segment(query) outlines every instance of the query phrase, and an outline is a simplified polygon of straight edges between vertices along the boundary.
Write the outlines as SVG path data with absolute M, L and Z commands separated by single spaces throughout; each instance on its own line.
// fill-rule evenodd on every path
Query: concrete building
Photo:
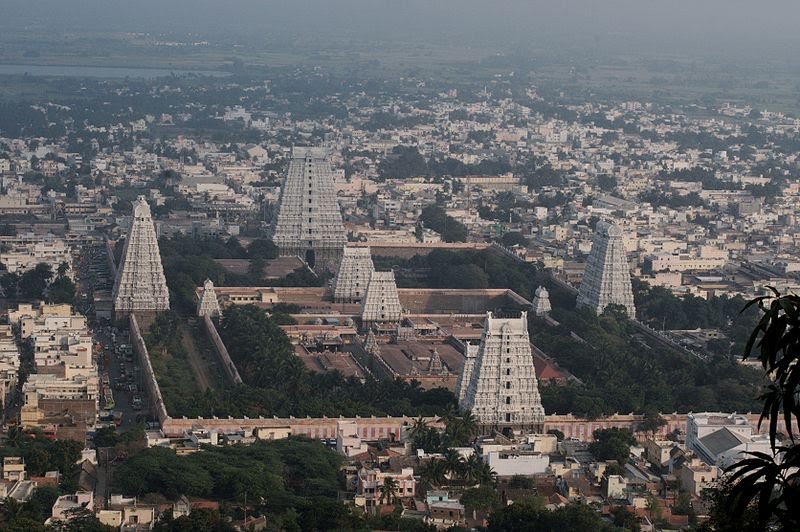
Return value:
M 414 475 L 414 468 L 404 468 L 399 472 L 385 472 L 378 469 L 363 468 L 358 471 L 355 504 L 366 509 L 371 509 L 383 503 L 392 504 L 392 501 L 381 500 L 381 488 L 388 477 L 394 479 L 397 487 L 394 495 L 399 500 L 413 498 L 416 493 L 416 481 Z
M 365 294 L 361 304 L 361 318 L 364 325 L 374 322 L 398 322 L 402 316 L 402 309 L 393 272 L 376 272 L 371 273 Z
M 334 288 L 334 302 L 351 303 L 360 302 L 364 296 L 371 275 L 374 271 L 370 248 L 358 247 L 345 247 L 342 258 L 337 271 Z
M 335 191 L 333 173 L 325 150 L 320 148 L 295 147 L 292 151 L 287 177 L 283 184 L 273 234 L 273 240 L 283 256 L 298 256 L 314 269 L 320 271 L 326 268 L 334 268 L 338 265 L 347 239 Z
M 687 414 L 686 448 L 691 451 L 706 464 L 724 469 L 746 457 L 745 453 L 752 452 L 770 453 L 769 437 L 762 435 L 758 435 L 745 416 L 734 414 L 710 413 Z
M 207 315 L 211 317 L 218 317 L 221 315 L 220 306 L 214 288 L 214 284 L 210 279 L 206 279 L 203 286 L 198 303 L 197 315 L 202 317 Z
M 609 304 L 616 304 L 625 307 L 630 318 L 635 318 L 635 309 L 629 267 L 626 256 L 623 239 L 623 232 L 619 226 L 602 221 L 597 223 L 597 233 L 592 245 L 579 291 L 577 302 L 578 306 L 585 306 L 591 308 L 598 314 L 602 313 Z
M 134 202 L 132 224 L 125 241 L 121 262 L 118 268 L 113 290 L 114 309 L 118 316 L 137 311 L 146 312 L 169 310 L 169 296 L 161 260 L 155 229 L 149 206 L 142 195 Z
M 495 318 L 490 311 L 486 318 L 480 345 L 472 367 L 470 381 L 463 399 L 460 403 L 462 409 L 472 411 L 484 432 L 509 429 L 525 429 L 543 433 L 544 415 L 540 397 L 527 325 L 527 313 L 523 312 L 520 318 Z

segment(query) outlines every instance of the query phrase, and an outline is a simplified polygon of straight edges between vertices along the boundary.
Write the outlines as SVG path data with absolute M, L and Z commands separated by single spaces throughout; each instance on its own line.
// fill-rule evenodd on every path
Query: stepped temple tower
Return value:
M 539 432 L 543 430 L 545 415 L 541 402 L 528 330 L 527 313 L 523 312 L 520 318 L 495 318 L 490 311 L 486 318 L 483 335 L 471 369 L 466 363 L 462 372 L 471 371 L 469 383 L 459 405 L 464 410 L 470 410 L 477 419 L 482 432 L 513 430 L 526 430 Z
M 317 272 L 327 268 L 334 269 L 339 263 L 347 238 L 335 190 L 333 173 L 325 150 L 320 148 L 293 147 L 287 176 L 283 184 L 273 231 L 273 239 L 282 256 L 298 256 Z
M 465 397 L 467 389 L 469 385 L 474 367 L 475 362 L 479 348 L 479 345 L 466 343 L 465 363 L 462 368 L 462 370 L 457 377 L 454 392 L 460 405 Z
M 149 206 L 142 195 L 133 204 L 132 224 L 125 241 L 123 253 L 117 272 L 112 294 L 116 316 L 123 316 L 134 312 L 148 313 L 169 310 L 169 295 L 160 256 L 156 233 Z
M 366 326 L 373 322 L 398 322 L 402 316 L 402 307 L 400 302 L 393 271 L 383 272 L 376 271 L 371 274 L 365 295 L 361 304 L 361 315 L 362 323 Z
M 532 306 L 532 311 L 536 317 L 540 317 L 546 315 L 552 310 L 549 298 L 549 294 L 546 288 L 540 285 L 535 291 Z
M 590 307 L 598 314 L 602 313 L 609 304 L 617 304 L 625 307 L 629 318 L 635 318 L 635 308 L 629 267 L 626 256 L 623 239 L 623 232 L 619 226 L 601 221 L 597 225 L 597 234 L 593 242 L 577 298 L 577 305 Z
M 338 303 L 353 303 L 361 301 L 365 293 L 369 280 L 374 268 L 369 248 L 348 246 L 344 248 L 341 262 L 337 271 L 334 288 L 334 301 Z
M 210 317 L 219 317 L 221 314 L 219 303 L 214 288 L 214 284 L 210 279 L 206 279 L 198 303 L 197 315 L 201 317 L 206 315 Z

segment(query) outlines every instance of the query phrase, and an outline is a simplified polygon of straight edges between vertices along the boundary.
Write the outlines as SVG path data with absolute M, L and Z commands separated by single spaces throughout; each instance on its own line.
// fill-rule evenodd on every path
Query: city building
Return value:
M 599 314 L 603 312 L 607 306 L 613 304 L 625 307 L 629 318 L 635 318 L 635 308 L 629 268 L 623 240 L 623 232 L 619 226 L 601 221 L 597 223 L 596 233 L 586 265 L 577 300 L 578 306 L 585 306 L 590 308 Z
M 523 312 L 519 318 L 496 318 L 488 311 L 479 348 L 471 372 L 470 381 L 460 405 L 462 409 L 472 411 L 484 432 L 525 429 L 542 433 L 544 421 L 544 410 L 542 406 L 528 331 L 527 313 Z
M 169 296 L 161 260 L 155 229 L 148 204 L 142 195 L 134 202 L 132 224 L 127 236 L 112 292 L 115 312 L 118 316 L 136 312 L 155 312 L 169 309 Z
M 273 231 L 273 240 L 283 256 L 299 256 L 314 270 L 334 269 L 339 263 L 347 239 L 335 191 L 333 173 L 325 150 L 320 148 L 296 147 L 292 151 L 287 176 L 283 184 Z

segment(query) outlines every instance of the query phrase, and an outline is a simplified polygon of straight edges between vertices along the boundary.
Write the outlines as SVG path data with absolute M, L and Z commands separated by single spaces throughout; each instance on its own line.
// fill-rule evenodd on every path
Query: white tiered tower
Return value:
M 616 225 L 601 221 L 596 226 L 597 234 L 593 242 L 577 298 L 577 305 L 591 308 L 598 314 L 602 313 L 609 304 L 617 304 L 625 307 L 629 318 L 635 318 L 635 308 L 629 267 L 624 246 L 622 229 Z
M 335 191 L 333 173 L 325 150 L 320 148 L 296 147 L 292 151 L 287 176 L 283 184 L 273 231 L 273 240 L 282 256 L 298 256 L 316 270 L 321 271 L 327 268 L 334 269 L 338 264 L 347 239 Z
M 540 285 L 535 291 L 532 306 L 532 310 L 535 316 L 539 317 L 544 316 L 552 310 L 549 298 L 549 294 L 546 288 Z
M 527 324 L 527 313 L 523 312 L 520 318 L 495 318 L 490 311 L 486 318 L 484 330 L 479 348 L 471 365 L 469 357 L 462 371 L 464 375 L 470 375 L 469 383 L 459 406 L 464 410 L 470 410 L 477 420 L 481 430 L 485 433 L 507 429 L 542 432 L 544 424 L 545 414 L 541 402 Z
M 361 304 L 361 315 L 362 323 L 366 325 L 372 322 L 395 322 L 400 320 L 402 316 L 402 307 L 400 302 L 393 271 L 383 272 L 376 271 L 371 274 L 365 295 Z
M 210 279 L 206 279 L 198 302 L 198 306 L 197 315 L 201 317 L 207 315 L 211 317 L 219 317 L 221 314 L 219 303 L 214 288 L 214 284 Z
M 462 370 L 457 377 L 454 392 L 457 398 L 459 404 L 462 404 L 469 386 L 479 348 L 479 345 L 475 344 L 466 343 L 465 362 L 462 368 Z
M 349 303 L 360 302 L 364 296 L 369 280 L 374 268 L 369 248 L 348 246 L 344 248 L 342 259 L 337 272 L 334 288 L 334 302 Z
M 134 202 L 132 224 L 125 242 L 121 261 L 117 271 L 112 294 L 115 313 L 120 316 L 136 312 L 149 312 L 169 310 L 169 295 L 160 256 L 157 238 L 149 206 L 142 195 Z

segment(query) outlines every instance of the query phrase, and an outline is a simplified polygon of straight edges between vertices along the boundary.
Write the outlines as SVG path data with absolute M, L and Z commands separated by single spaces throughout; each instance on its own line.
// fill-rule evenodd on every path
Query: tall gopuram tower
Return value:
M 338 264 L 347 239 L 335 191 L 333 173 L 325 150 L 320 148 L 293 147 L 287 176 L 283 184 L 273 231 L 273 242 L 277 245 L 282 256 L 298 256 L 317 272 L 327 268 L 334 269 Z
M 198 303 L 197 315 L 202 317 L 207 315 L 212 318 L 221 316 L 221 311 L 217 297 L 214 288 L 214 284 L 210 279 L 206 279 L 203 286 Z
M 361 304 L 361 317 L 364 327 L 373 322 L 383 323 L 400 321 L 402 315 L 402 309 L 393 271 L 382 272 L 376 271 L 371 274 L 365 295 Z
M 351 303 L 360 302 L 364 296 L 369 280 L 374 268 L 369 248 L 346 246 L 343 251 L 343 255 L 336 274 L 334 289 L 334 301 L 338 303 Z
M 142 313 L 152 313 L 169 309 L 169 296 L 154 226 L 149 206 L 142 195 L 133 204 L 132 224 L 125 241 L 122 257 L 118 268 L 112 293 L 115 315 L 121 318 L 133 312 Z
M 490 311 L 486 317 L 483 335 L 473 362 L 468 358 L 463 370 L 465 374 L 471 372 L 469 383 L 459 404 L 463 410 L 470 410 L 475 417 L 482 432 L 486 434 L 493 431 L 520 430 L 543 432 L 545 414 L 541 402 L 528 330 L 527 313 L 523 312 L 520 318 L 495 318 Z
M 602 313 L 609 304 L 617 304 L 625 307 L 629 318 L 635 318 L 635 308 L 629 267 L 624 246 L 622 229 L 616 225 L 601 221 L 597 223 L 596 232 L 577 298 L 577 305 L 591 308 L 598 314 Z

